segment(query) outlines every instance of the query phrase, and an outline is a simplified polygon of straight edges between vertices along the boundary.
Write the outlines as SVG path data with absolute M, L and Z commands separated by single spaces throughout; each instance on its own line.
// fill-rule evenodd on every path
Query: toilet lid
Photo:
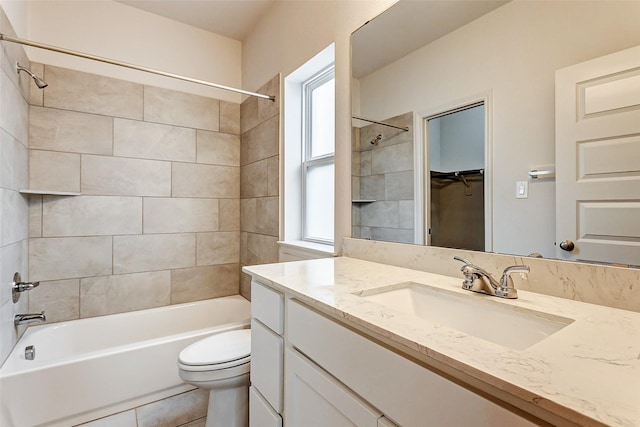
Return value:
M 180 352 L 179 357 L 180 363 L 187 365 L 211 365 L 224 363 L 240 359 L 248 358 L 250 354 L 251 341 L 250 336 L 250 329 L 242 329 L 216 334 L 198 341 L 190 345 Z

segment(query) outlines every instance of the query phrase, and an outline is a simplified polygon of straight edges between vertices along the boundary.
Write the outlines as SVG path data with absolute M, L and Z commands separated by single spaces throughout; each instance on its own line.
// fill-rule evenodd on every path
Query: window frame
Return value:
M 311 156 L 312 150 L 312 134 L 313 130 L 312 109 L 312 95 L 313 91 L 332 80 L 334 80 L 334 97 L 333 112 L 335 118 L 335 64 L 331 64 L 309 78 L 302 83 L 302 107 L 301 164 L 301 216 L 302 231 L 301 240 L 316 243 L 334 245 L 334 238 L 326 239 L 316 236 L 310 236 L 308 232 L 307 209 L 307 181 L 308 171 L 315 166 L 334 165 L 334 177 L 335 175 L 335 130 L 333 137 L 333 152 L 317 156 Z M 335 181 L 334 184 L 333 193 L 334 205 L 335 209 Z M 335 230 L 335 217 L 334 219 L 334 228 Z

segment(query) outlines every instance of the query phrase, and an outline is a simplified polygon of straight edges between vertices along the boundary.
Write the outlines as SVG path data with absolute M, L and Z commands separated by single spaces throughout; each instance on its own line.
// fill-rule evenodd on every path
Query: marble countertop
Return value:
M 475 387 L 490 393 L 553 424 L 589 426 L 640 426 L 640 313 L 616 309 L 519 290 L 519 299 L 507 300 L 461 290 L 462 277 L 450 277 L 344 257 L 294 262 L 243 267 L 244 271 L 276 289 L 291 295 L 324 312 L 354 326 L 375 338 L 380 338 L 400 351 L 435 367 L 447 366 L 447 373 Z M 527 309 L 575 320 L 571 324 L 524 350 L 513 350 L 409 314 L 393 310 L 354 295 L 360 291 L 381 288 L 404 282 L 414 282 L 467 296 L 489 299 L 492 304 L 506 304 L 515 310 Z

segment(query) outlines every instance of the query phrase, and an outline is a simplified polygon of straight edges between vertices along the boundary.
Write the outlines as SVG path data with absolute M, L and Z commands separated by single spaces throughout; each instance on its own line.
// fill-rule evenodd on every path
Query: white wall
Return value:
M 26 37 L 27 32 L 28 20 L 27 12 L 28 4 L 26 1 L 12 0 L 0 0 L 0 4 L 11 24 L 15 32 L 14 36 L 21 37 Z
M 351 156 L 350 41 L 350 34 L 366 22 L 397 1 L 395 0 L 366 0 L 362 1 L 277 1 L 245 41 L 243 47 L 242 78 L 245 89 L 255 90 L 279 72 L 286 76 L 331 43 L 336 42 L 336 242 L 336 251 L 341 251 L 342 237 L 351 235 Z
M 537 166 L 555 163 L 554 70 L 640 44 L 640 1 L 612 2 L 522 1 L 516 0 L 380 70 L 360 80 L 361 112 L 365 117 L 390 117 L 408 111 L 435 112 L 438 108 L 489 91 L 493 94 L 493 192 L 494 251 L 523 254 L 539 252 L 546 256 L 555 256 L 555 195 L 553 182 L 531 182 L 528 199 L 515 199 L 515 182 L 528 179 L 527 172 Z M 395 84 L 383 84 L 394 78 Z
M 241 87 L 241 46 L 240 42 L 109 0 L 89 1 L 46 0 L 28 0 L 28 33 L 19 36 L 38 42 L 194 78 L 233 87 Z M 241 95 L 194 84 L 35 48 L 28 48 L 28 55 L 32 61 L 63 67 L 216 98 L 237 103 L 241 102 Z
M 484 165 L 485 109 L 483 105 L 477 107 L 429 120 L 429 149 L 430 157 L 429 165 L 431 170 L 449 172 L 464 170 L 483 169 Z

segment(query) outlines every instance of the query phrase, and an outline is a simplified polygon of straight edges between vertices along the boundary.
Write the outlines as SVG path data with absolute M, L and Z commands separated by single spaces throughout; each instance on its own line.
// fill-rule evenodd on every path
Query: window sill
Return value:
M 332 245 L 297 240 L 295 241 L 278 241 L 280 258 L 280 262 L 297 260 L 323 258 L 333 257 L 337 256 Z

